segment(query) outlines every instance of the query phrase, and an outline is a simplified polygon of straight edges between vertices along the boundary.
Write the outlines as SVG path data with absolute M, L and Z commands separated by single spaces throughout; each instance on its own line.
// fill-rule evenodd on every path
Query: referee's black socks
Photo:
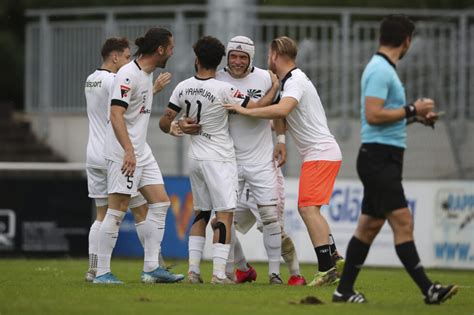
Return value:
M 412 278 L 416 283 L 424 295 L 426 295 L 432 283 L 428 278 L 421 263 L 415 246 L 414 241 L 409 241 L 395 246 L 396 252 L 398 256 L 405 268 Z
M 350 241 L 348 245 L 345 259 L 345 263 L 342 275 L 337 290 L 340 293 L 354 293 L 353 287 L 356 279 L 365 260 L 367 256 L 369 251 L 370 245 L 363 242 L 354 236 L 353 236 Z

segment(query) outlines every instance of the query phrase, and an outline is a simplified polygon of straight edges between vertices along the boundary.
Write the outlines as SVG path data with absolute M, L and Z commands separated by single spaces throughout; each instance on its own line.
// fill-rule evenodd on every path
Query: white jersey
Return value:
M 85 84 L 85 93 L 87 109 L 87 113 L 89 121 L 89 134 L 87 147 L 86 164 L 87 167 L 102 169 L 107 169 L 103 151 L 108 117 L 108 111 L 110 95 L 110 91 L 115 75 L 115 74 L 105 69 L 98 69 L 90 75 L 88 77 Z
M 291 97 L 297 100 L 298 104 L 290 113 L 286 118 L 288 129 L 303 160 L 304 161 L 322 160 L 337 161 L 342 159 L 342 155 L 338 145 L 334 137 L 330 132 L 327 123 L 325 112 L 316 89 L 304 72 L 297 68 L 295 68 L 288 73 L 282 81 L 281 88 L 281 99 L 287 97 Z
M 226 103 L 239 103 L 244 107 L 248 103 L 249 98 L 245 96 L 237 89 L 226 82 L 218 81 L 214 78 L 204 79 L 200 79 L 196 77 L 192 77 L 179 83 L 171 95 L 169 108 L 177 112 L 184 108 L 186 117 L 194 118 L 196 122 L 201 125 L 201 132 L 197 135 L 191 135 L 191 143 L 188 154 L 189 158 L 200 160 L 227 161 L 235 161 L 235 156 L 233 142 L 228 129 L 228 111 L 222 105 Z
M 229 117 L 229 130 L 234 143 L 236 158 L 238 165 L 254 165 L 266 163 L 273 160 L 273 144 L 271 127 L 269 120 L 231 114 Z M 216 79 L 222 81 L 227 82 L 238 88 L 243 93 L 248 95 L 252 100 L 257 101 L 267 93 L 271 88 L 272 84 L 270 74 L 265 70 L 255 67 L 245 78 L 235 79 L 225 70 L 220 70 L 217 74 Z
M 134 148 L 137 163 L 136 166 L 143 166 L 155 161 L 151 150 L 146 141 L 147 130 L 152 108 L 153 92 L 153 74 L 142 71 L 136 60 L 134 60 L 121 68 L 118 72 L 113 84 L 110 104 L 114 106 L 123 106 L 126 110 L 124 117 L 129 137 Z M 124 151 L 116 137 L 110 122 L 109 121 L 107 128 L 105 146 L 105 158 L 112 161 L 123 163 Z

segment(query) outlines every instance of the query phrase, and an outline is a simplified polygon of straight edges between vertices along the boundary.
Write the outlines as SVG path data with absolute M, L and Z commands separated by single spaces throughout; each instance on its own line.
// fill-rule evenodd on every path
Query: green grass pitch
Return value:
M 364 268 L 360 274 L 357 289 L 365 294 L 370 303 L 363 305 L 348 305 L 334 304 L 330 302 L 334 287 L 319 288 L 280 286 L 269 286 L 266 274 L 266 265 L 261 263 L 254 265 L 258 272 L 257 283 L 229 286 L 217 286 L 209 284 L 211 276 L 211 262 L 204 262 L 202 266 L 202 274 L 206 283 L 202 285 L 191 285 L 186 283 L 145 285 L 139 282 L 139 278 L 142 262 L 138 260 L 126 260 L 112 259 L 112 270 L 126 284 L 118 286 L 96 285 L 83 282 L 87 264 L 86 259 L 0 259 L 0 314 L 162 314 L 166 315 L 177 314 L 218 314 L 222 315 L 241 314 L 249 315 L 266 314 L 276 315 L 311 314 L 348 314 L 352 315 L 385 314 L 474 315 L 474 271 L 432 270 L 427 271 L 430 277 L 443 283 L 455 283 L 460 285 L 460 290 L 456 296 L 441 305 L 425 305 L 417 288 L 402 269 Z M 323 305 L 296 305 L 289 302 L 298 302 L 308 296 L 315 296 L 324 301 Z M 173 272 L 187 274 L 187 261 L 177 261 Z M 316 266 L 302 265 L 302 273 L 309 281 Z M 282 265 L 283 279 L 287 280 L 288 276 L 284 263 Z

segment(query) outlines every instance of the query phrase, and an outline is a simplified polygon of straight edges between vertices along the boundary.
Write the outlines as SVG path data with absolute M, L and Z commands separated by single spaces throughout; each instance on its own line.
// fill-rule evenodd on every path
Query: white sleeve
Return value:
M 130 76 L 122 74 L 119 72 L 116 76 L 113 82 L 111 91 L 112 91 L 111 101 L 111 105 L 116 105 L 121 106 L 125 108 L 128 108 L 133 90 L 133 84 L 134 84 L 133 80 Z
M 295 99 L 296 99 L 299 103 L 303 95 L 303 91 L 302 87 L 297 84 L 296 80 L 289 78 L 285 83 L 280 95 L 281 99 L 285 98 L 286 97 L 291 97 Z
M 183 95 L 183 89 L 180 87 L 183 85 L 179 84 L 178 84 L 173 91 L 169 101 L 168 108 L 169 108 L 178 113 L 181 111 L 182 107 L 180 99 Z

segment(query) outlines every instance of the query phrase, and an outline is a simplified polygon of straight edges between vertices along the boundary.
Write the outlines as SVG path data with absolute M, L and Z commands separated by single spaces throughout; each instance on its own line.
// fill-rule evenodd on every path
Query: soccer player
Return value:
M 413 217 L 408 208 L 402 185 L 403 154 L 406 147 L 406 128 L 407 120 L 418 119 L 429 125 L 433 125 L 437 118 L 437 114 L 433 112 L 434 102 L 430 99 L 420 99 L 412 104 L 407 104 L 404 88 L 396 71 L 396 65 L 409 49 L 415 25 L 405 15 L 392 15 L 383 19 L 380 29 L 379 49 L 366 66 L 361 79 L 361 138 L 362 142 L 357 161 L 357 171 L 364 187 L 364 195 L 362 203 L 362 210 L 355 233 L 348 245 L 345 265 L 339 286 L 333 295 L 333 302 L 365 303 L 366 299 L 363 294 L 355 292 L 353 286 L 373 241 L 387 220 L 394 234 L 395 250 L 404 267 L 420 289 L 424 296 L 426 304 L 439 304 L 456 293 L 458 287 L 454 285 L 442 286 L 429 280 L 421 264 L 414 241 L 413 232 Z
M 118 71 L 112 87 L 112 94 L 110 104 L 110 121 L 107 127 L 104 154 L 107 161 L 108 193 L 108 201 L 109 207 L 99 231 L 99 242 L 97 275 L 93 282 L 118 284 L 123 283 L 113 275 L 110 270 L 111 255 L 117 239 L 120 224 L 129 206 L 130 197 L 140 191 L 148 203 L 148 211 L 144 225 L 144 266 L 140 281 L 147 283 L 160 282 L 176 282 L 183 279 L 183 275 L 174 275 L 166 269 L 159 266 L 158 259 L 165 226 L 165 221 L 170 202 L 165 189 L 161 172 L 149 146 L 146 142 L 147 129 L 152 107 L 153 94 L 161 91 L 170 81 L 170 74 L 166 73 L 159 76 L 153 85 L 153 72 L 157 67 L 164 68 L 173 51 L 174 43 L 172 35 L 168 30 L 160 28 L 151 28 L 144 36 L 136 39 L 135 43 L 138 48 L 136 53 L 137 59 L 124 66 Z
M 96 219 L 91 226 L 89 236 L 89 267 L 85 279 L 88 282 L 92 282 L 96 275 L 97 267 L 98 232 L 103 221 L 108 207 L 107 176 L 107 167 L 103 152 L 107 121 L 108 104 L 110 91 L 115 75 L 119 69 L 130 61 L 131 54 L 127 38 L 109 38 L 104 43 L 101 50 L 103 61 L 101 67 L 88 76 L 85 85 L 85 92 L 87 108 L 87 112 L 89 120 L 89 135 L 87 147 L 86 164 L 87 179 L 88 183 L 89 197 L 95 199 L 96 209 Z M 141 241 L 144 239 L 143 228 L 147 210 L 146 201 L 140 193 L 132 198 L 130 206 L 136 222 L 137 232 Z
M 303 160 L 299 185 L 298 208 L 307 228 L 318 259 L 318 272 L 308 286 L 320 286 L 333 284 L 337 282 L 337 272 L 332 255 L 329 237 L 330 230 L 327 222 L 320 212 L 320 207 L 329 203 L 336 177 L 341 165 L 342 155 L 337 142 L 329 130 L 325 113 L 318 94 L 314 86 L 304 73 L 296 67 L 297 45 L 290 37 L 282 36 L 271 41 L 268 57 L 269 69 L 276 73 L 281 80 L 281 98 L 277 105 L 260 108 L 246 108 L 231 104 L 226 104 L 225 107 L 242 115 L 258 118 L 272 119 L 281 118 L 286 118 L 289 132 L 293 137 L 297 148 Z
M 263 239 L 269 262 L 268 276 L 270 284 L 283 284 L 280 275 L 280 264 L 281 248 L 283 237 L 282 213 L 284 206 L 278 208 L 280 188 L 284 192 L 284 188 L 278 182 L 277 175 L 282 173 L 278 167 L 284 164 L 286 156 L 285 137 L 285 122 L 281 119 L 273 120 L 278 140 L 274 150 L 270 121 L 237 115 L 229 115 L 229 129 L 234 145 L 238 170 L 239 188 L 239 197 L 243 194 L 245 185 L 249 189 L 252 195 L 251 202 L 255 202 L 259 219 L 262 224 Z M 278 80 L 274 74 L 253 65 L 255 50 L 254 43 L 250 38 L 243 36 L 236 36 L 229 41 L 227 47 L 227 66 L 217 73 L 216 79 L 233 85 L 256 101 L 268 93 L 276 94 L 279 87 Z M 236 283 L 256 280 L 256 272 L 251 266 L 247 264 L 237 237 L 233 235 L 233 242 L 237 248 L 237 258 Z M 234 221 L 238 225 L 239 217 L 246 215 L 254 216 L 239 198 Z M 293 270 L 289 283 L 294 284 L 304 284 L 305 280 Z M 229 263 L 227 267 L 227 273 L 233 273 L 233 264 Z M 279 165 L 275 165 L 274 158 L 281 160 Z M 233 257 L 232 245 L 230 257 Z M 285 238 L 289 237 L 285 233 Z
M 223 107 L 223 103 L 232 102 L 237 103 L 243 107 L 248 106 L 252 107 L 270 103 L 274 95 L 265 96 L 257 103 L 252 101 L 229 83 L 216 80 L 216 69 L 225 54 L 225 48 L 219 40 L 209 35 L 198 40 L 193 47 L 196 56 L 195 63 L 197 71 L 196 75 L 179 83 L 173 92 L 168 107 L 160 120 L 160 128 L 167 133 L 171 124 L 179 112 L 184 109 L 184 117 L 179 120 L 179 126 L 184 133 L 192 135 L 188 154 L 190 171 L 190 179 L 195 211 L 195 218 L 190 234 L 190 239 L 197 235 L 204 242 L 205 230 L 211 214 L 211 210 L 215 211 L 217 220 L 214 226 L 213 249 L 213 273 L 211 284 L 234 284 L 233 280 L 226 275 L 225 268 L 230 249 L 231 227 L 237 199 L 237 170 L 235 156 L 234 145 L 229 133 L 228 122 L 228 111 Z M 190 242 L 189 273 L 189 279 L 191 283 L 203 282 L 200 273 L 199 263 L 201 258 L 194 255 L 194 244 Z

